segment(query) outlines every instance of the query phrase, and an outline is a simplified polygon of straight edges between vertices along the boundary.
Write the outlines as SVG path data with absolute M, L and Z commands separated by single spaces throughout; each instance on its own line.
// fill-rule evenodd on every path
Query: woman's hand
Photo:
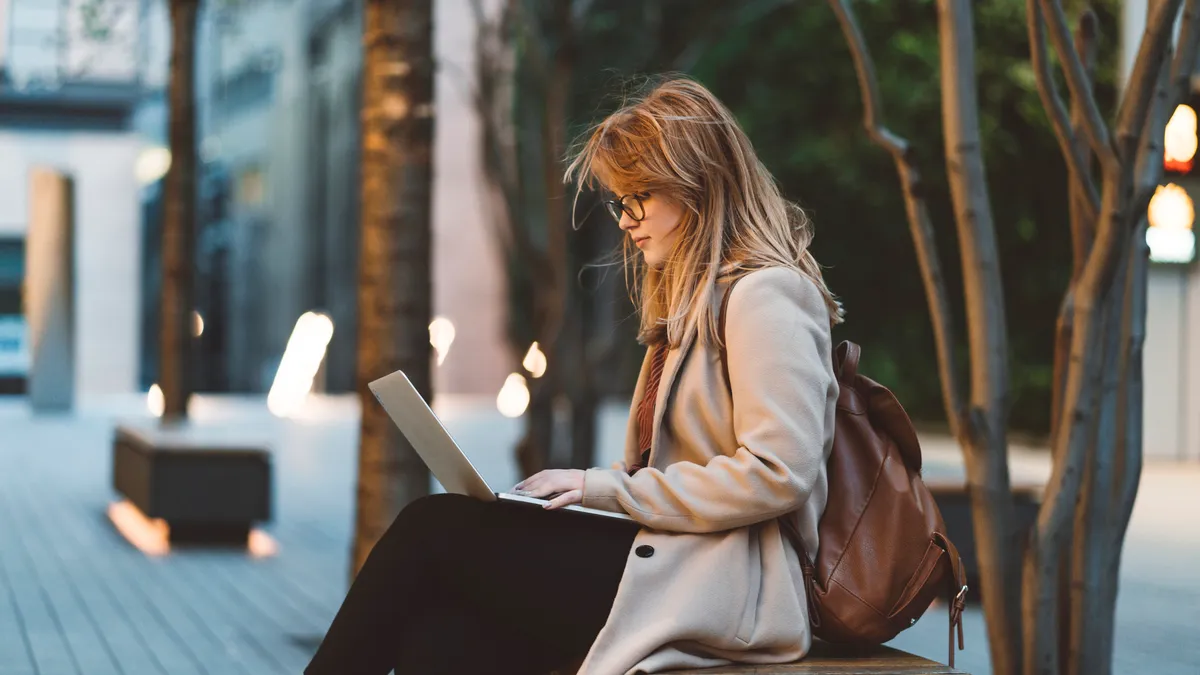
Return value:
M 584 471 L 573 469 L 568 470 L 544 470 L 517 484 L 514 489 L 524 493 L 528 496 L 541 499 L 554 495 L 558 495 L 543 507 L 549 509 L 555 509 L 573 504 L 578 504 L 582 502 L 584 482 Z

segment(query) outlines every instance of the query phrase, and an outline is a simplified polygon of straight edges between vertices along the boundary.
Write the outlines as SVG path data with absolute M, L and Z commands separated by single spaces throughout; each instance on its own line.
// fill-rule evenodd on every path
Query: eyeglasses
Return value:
M 643 200 L 650 198 L 650 192 L 641 192 L 625 195 L 615 199 L 605 200 L 604 204 L 613 219 L 619 223 L 623 213 L 629 216 L 633 221 L 640 222 L 645 218 Z

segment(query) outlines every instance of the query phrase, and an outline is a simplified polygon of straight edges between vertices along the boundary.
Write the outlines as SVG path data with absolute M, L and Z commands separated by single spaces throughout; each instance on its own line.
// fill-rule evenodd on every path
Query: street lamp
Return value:
M 1192 107 L 1186 104 L 1181 104 L 1176 109 L 1165 128 L 1164 137 L 1164 168 L 1169 171 L 1181 173 L 1187 173 L 1191 170 L 1198 145 L 1197 128 L 1197 113 Z
M 1150 252 L 1150 261 L 1165 263 L 1190 263 L 1195 257 L 1195 238 L 1193 227 L 1195 214 L 1193 202 L 1185 189 L 1175 184 L 1171 183 L 1164 186 L 1159 186 L 1149 205 L 1148 214 L 1149 226 L 1146 237 Z

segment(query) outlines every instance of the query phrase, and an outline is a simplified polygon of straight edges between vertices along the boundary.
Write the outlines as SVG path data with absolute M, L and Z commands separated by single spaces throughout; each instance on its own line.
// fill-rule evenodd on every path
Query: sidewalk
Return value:
M 269 415 L 261 398 L 197 397 L 192 418 L 231 437 L 266 442 L 272 447 L 276 489 L 274 522 L 265 528 L 280 546 L 277 556 L 260 560 L 238 553 L 179 550 L 159 559 L 144 556 L 116 535 L 104 512 L 115 496 L 110 489 L 110 439 L 114 419 L 147 418 L 141 399 L 111 400 L 68 417 L 33 418 L 19 399 L 0 402 L 0 675 L 231 674 L 299 673 L 345 593 L 353 508 L 357 407 L 352 397 L 315 398 L 301 420 L 281 421 Z M 1119 608 L 1115 673 L 1195 674 L 1200 664 L 1200 574 L 1196 572 L 1200 558 L 1200 465 L 1148 465 L 1126 548 Z M 490 484 L 504 489 L 517 481 L 510 451 L 520 432 L 520 421 L 500 417 L 490 400 L 443 399 L 434 406 Z M 893 643 L 898 647 L 942 662 L 947 657 L 945 607 L 936 607 Z M 966 618 L 967 650 L 959 656 L 959 667 L 976 675 L 988 673 L 985 630 L 979 609 L 971 609 Z M 604 466 L 620 456 L 626 410 L 614 404 L 603 411 L 597 464 Z M 946 439 L 924 438 L 927 472 L 945 476 L 962 475 L 956 447 Z M 1017 450 L 1011 462 L 1015 477 L 1038 478 L 1049 471 L 1043 455 Z

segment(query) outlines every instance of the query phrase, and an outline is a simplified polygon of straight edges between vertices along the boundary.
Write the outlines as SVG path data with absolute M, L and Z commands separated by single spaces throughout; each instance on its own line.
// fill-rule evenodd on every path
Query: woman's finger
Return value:
M 551 510 L 574 504 L 581 503 L 582 495 L 582 490 L 570 490 L 557 497 L 544 506 L 545 509 Z
M 548 477 L 537 484 L 532 486 L 528 486 L 524 489 L 532 496 L 538 498 L 544 498 L 555 494 L 564 493 L 570 490 L 571 486 L 561 477 L 557 476 Z
M 545 480 L 545 479 L 550 470 L 543 470 L 525 479 L 517 484 L 514 488 L 515 490 L 530 491 Z

